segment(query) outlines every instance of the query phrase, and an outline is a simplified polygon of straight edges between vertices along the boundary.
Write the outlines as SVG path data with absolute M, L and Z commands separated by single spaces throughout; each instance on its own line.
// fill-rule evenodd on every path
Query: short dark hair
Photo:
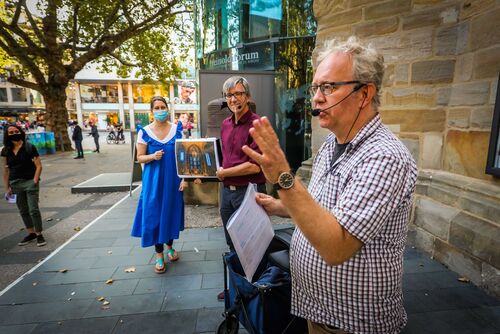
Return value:
M 153 96 L 150 103 L 150 110 L 153 110 L 154 102 L 159 101 L 160 101 L 166 104 L 167 110 L 169 110 L 169 107 L 167 101 L 161 96 Z
M 15 124 L 6 124 L 4 127 L 3 145 L 9 149 L 13 147 L 13 143 L 10 139 L 8 135 L 8 129 L 9 127 L 13 127 L 17 128 L 20 132 L 22 136 L 22 141 L 25 142 L 26 140 L 26 135 L 23 129 L 19 126 Z

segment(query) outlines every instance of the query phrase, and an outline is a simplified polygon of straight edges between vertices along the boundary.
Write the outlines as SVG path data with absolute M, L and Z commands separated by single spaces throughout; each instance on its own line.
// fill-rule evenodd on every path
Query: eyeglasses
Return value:
M 246 95 L 246 92 L 236 92 L 234 93 L 229 93 L 223 94 L 226 99 L 229 100 L 234 96 L 234 97 L 239 98 L 244 95 Z
M 361 82 L 359 81 L 340 81 L 338 82 L 326 82 L 319 85 L 311 85 L 309 88 L 309 92 L 311 96 L 315 96 L 318 90 L 319 89 L 324 96 L 332 95 L 334 91 L 338 88 L 337 86 L 352 84 L 361 84 Z

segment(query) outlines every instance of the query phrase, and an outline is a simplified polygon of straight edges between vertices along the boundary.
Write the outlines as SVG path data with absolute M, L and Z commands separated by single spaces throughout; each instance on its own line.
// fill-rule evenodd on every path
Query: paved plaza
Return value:
M 12 279 L 5 282 L 0 297 L 0 333 L 214 333 L 218 323 L 222 320 L 223 303 L 217 301 L 216 296 L 223 286 L 223 267 L 221 254 L 227 249 L 216 208 L 208 206 L 186 206 L 186 229 L 174 244 L 180 255 L 180 261 L 167 264 L 167 272 L 161 276 L 153 271 L 153 248 L 141 249 L 139 239 L 130 237 L 130 232 L 139 194 L 140 187 L 129 198 L 128 193 L 92 194 L 71 194 L 69 187 L 104 172 L 127 172 L 131 168 L 129 146 L 104 146 L 101 154 L 89 154 L 83 163 L 71 158 L 72 153 L 61 153 L 43 158 L 42 213 L 46 229 L 47 247 L 36 247 L 35 243 L 23 247 L 15 246 L 25 232 L 19 230 L 22 226 L 12 207 L 1 204 L 1 270 L 19 266 L 19 271 L 11 270 Z M 461 282 L 458 275 L 412 247 L 407 247 L 404 265 L 404 299 L 409 321 L 403 333 L 500 333 L 500 301 L 468 283 Z M 275 229 L 285 225 L 276 224 Z

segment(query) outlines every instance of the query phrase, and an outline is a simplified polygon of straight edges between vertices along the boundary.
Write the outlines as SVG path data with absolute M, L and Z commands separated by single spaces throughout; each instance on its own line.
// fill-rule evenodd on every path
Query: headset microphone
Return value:
M 313 109 L 311 112 L 312 116 L 315 117 L 319 116 L 321 112 L 323 112 L 334 107 L 342 102 L 355 92 L 359 90 L 361 88 L 367 84 L 358 84 L 358 86 L 354 87 L 354 89 L 346 96 L 338 102 L 324 109 Z

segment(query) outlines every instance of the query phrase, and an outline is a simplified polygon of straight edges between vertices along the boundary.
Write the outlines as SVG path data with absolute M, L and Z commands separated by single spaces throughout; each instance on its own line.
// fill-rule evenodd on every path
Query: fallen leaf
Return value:
M 123 321 L 124 320 L 120 319 L 120 323 L 123 323 Z
M 96 300 L 100 301 L 104 301 L 106 299 L 104 297 L 100 297 Z
M 39 283 L 36 282 L 33 282 L 32 285 L 35 286 Z
M 107 279 L 105 283 L 108 284 L 112 284 L 113 283 L 113 279 L 108 279 L 108 281 Z
M 72 293 L 71 291 L 71 296 L 73 296 L 77 293 L 73 291 Z
M 102 304 L 104 306 L 111 304 L 110 303 L 110 302 L 105 300 Z
M 69 301 L 70 301 L 73 299 L 71 298 L 66 299 Z
M 194 249 L 197 254 L 199 251 L 195 246 Z
M 62 325 L 62 322 L 58 322 L 58 325 Z
M 424 264 L 419 264 L 420 267 L 424 267 Z
M 56 221 L 60 221 L 62 219 L 58 218 L 57 217 Z
M 108 254 L 112 254 L 112 251 L 108 251 Z
M 101 309 L 103 310 L 107 310 L 111 307 L 107 306 L 101 306 Z
M 78 226 L 74 228 L 75 231 L 79 231 L 82 229 Z
M 124 271 L 127 273 L 135 272 L 136 270 L 136 268 L 134 267 L 129 267 L 131 268 L 126 268 Z
M 65 269 L 60 269 L 59 272 L 61 273 L 65 273 L 69 270 Z
M 47 218 L 46 221 L 49 222 L 53 220 L 53 218 Z
M 459 277 L 457 280 L 460 282 L 465 283 L 469 283 L 470 281 L 471 280 L 465 277 Z

